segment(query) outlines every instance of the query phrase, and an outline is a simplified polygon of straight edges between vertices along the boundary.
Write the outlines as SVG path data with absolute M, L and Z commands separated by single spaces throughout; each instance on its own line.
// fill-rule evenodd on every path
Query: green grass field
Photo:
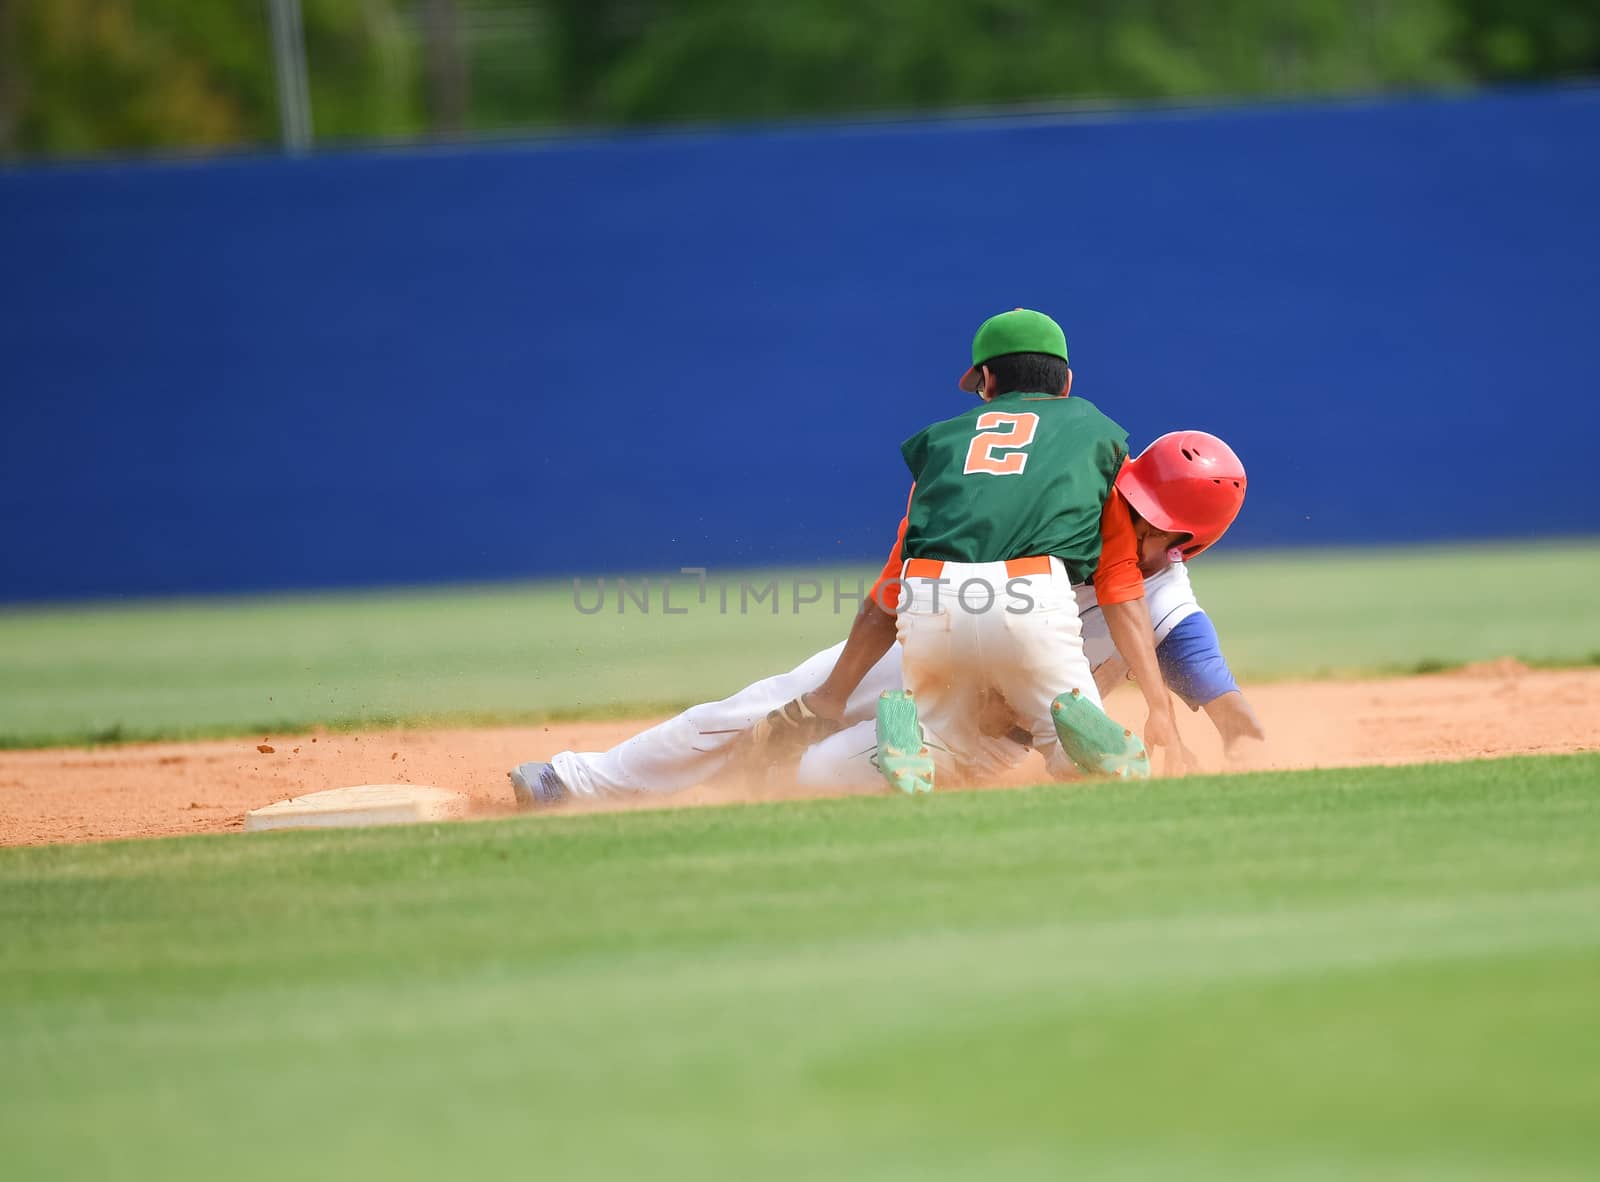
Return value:
M 757 677 L 783 670 L 845 635 L 854 601 L 835 612 L 831 580 L 842 576 L 848 592 L 867 571 L 854 569 L 782 575 L 778 614 L 769 601 L 740 603 L 737 576 L 728 575 L 729 611 L 720 613 L 715 590 L 702 607 L 681 577 L 672 598 L 687 614 L 663 615 L 658 580 L 648 615 L 631 604 L 620 614 L 614 586 L 600 614 L 576 611 L 571 584 L 222 600 L 0 611 L 0 746 L 298 730 L 307 726 L 635 714 L 723 695 Z M 1247 680 L 1350 672 L 1409 671 L 1509 655 L 1539 663 L 1573 664 L 1600 661 L 1600 614 L 1591 610 L 1591 589 L 1600 582 L 1600 546 L 1592 540 L 1535 546 L 1313 553 L 1295 556 L 1204 556 L 1193 572 L 1200 599 L 1217 622 L 1236 671 Z M 793 611 L 795 577 L 819 579 L 822 602 Z M 584 583 L 584 604 L 594 603 L 593 580 Z
M 878 798 L 329 833 L 274 834 L 0 851 L 0 1139 L 6 1179 L 103 1178 L 969 1178 L 973 1177 L 1590 1178 L 1600 1153 L 1600 755 L 1426 767 L 1266 775 L 898 799 Z

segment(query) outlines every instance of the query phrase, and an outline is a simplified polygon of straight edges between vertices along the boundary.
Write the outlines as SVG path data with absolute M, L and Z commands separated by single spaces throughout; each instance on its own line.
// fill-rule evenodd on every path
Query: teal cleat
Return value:
M 1075 765 L 1086 774 L 1142 779 L 1151 777 L 1151 769 L 1147 751 L 1140 737 L 1114 721 L 1075 688 L 1071 693 L 1058 696 L 1052 704 L 1051 713 L 1059 743 Z
M 923 734 L 912 693 L 903 691 L 884 691 L 878 701 L 876 713 L 877 763 L 878 769 L 890 786 L 907 795 L 932 792 L 934 784 L 934 763 L 929 749 L 923 741 Z

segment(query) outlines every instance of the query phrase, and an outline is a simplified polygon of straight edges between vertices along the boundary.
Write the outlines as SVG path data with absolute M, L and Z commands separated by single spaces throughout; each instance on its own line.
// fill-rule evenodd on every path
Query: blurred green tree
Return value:
M 1457 51 L 1465 65 L 1477 76 L 1490 79 L 1519 80 L 1590 75 L 1600 71 L 1600 3 L 1595 0 L 1458 0 L 1459 19 Z
M 559 0 L 569 73 L 563 96 L 566 118 L 623 121 L 780 115 L 1042 101 L 1317 93 L 1453 83 L 1467 78 L 1447 53 L 1452 24 L 1449 0 L 1216 0 L 1202 4 L 1173 0 L 919 0 L 814 0 L 806 5 L 751 4 L 738 0 Z
M 23 155 L 77 155 L 157 149 L 203 149 L 271 141 L 278 134 L 274 71 L 264 0 L 0 0 L 0 103 L 0 149 Z M 410 47 L 393 0 L 303 0 L 307 48 L 320 67 L 310 79 L 317 132 L 337 137 L 406 135 L 417 130 L 418 107 Z
M 1590 76 L 1600 73 L 1600 0 L 302 0 L 315 134 L 320 139 L 396 138 L 549 125 L 603 125 L 930 110 L 993 104 L 1315 95 L 1446 87 L 1490 81 Z M 276 96 L 265 0 L 0 0 L 0 153 L 48 155 L 265 143 L 277 135 Z

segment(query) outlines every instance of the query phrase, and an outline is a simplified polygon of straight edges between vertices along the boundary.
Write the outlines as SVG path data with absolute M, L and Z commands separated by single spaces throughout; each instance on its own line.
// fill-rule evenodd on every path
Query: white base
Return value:
M 382 784 L 339 788 L 316 792 L 253 810 L 246 814 L 244 828 L 246 832 L 291 828 L 369 826 L 445 820 L 462 814 L 467 800 L 463 794 L 431 787 L 401 784 Z

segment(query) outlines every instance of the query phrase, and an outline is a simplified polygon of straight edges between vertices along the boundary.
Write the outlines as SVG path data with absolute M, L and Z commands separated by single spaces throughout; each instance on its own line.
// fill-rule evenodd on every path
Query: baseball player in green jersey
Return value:
M 786 743 L 785 728 L 812 740 L 839 718 L 851 692 L 897 639 L 901 643 L 906 691 L 882 696 L 878 712 L 880 768 L 891 784 L 906 792 L 931 790 L 937 763 L 959 766 L 983 740 L 978 726 L 984 703 L 998 694 L 1020 720 L 1058 779 L 1078 771 L 1148 774 L 1144 745 L 1106 717 L 1084 652 L 1074 584 L 1093 581 L 1107 627 L 1148 701 L 1147 739 L 1173 756 L 1178 731 L 1155 651 L 1130 515 L 1113 484 L 1128 454 L 1126 432 L 1085 399 L 1073 397 L 1065 336 L 1055 320 L 1020 308 L 985 320 L 972 340 L 972 365 L 959 384 L 983 405 L 920 431 L 900 449 L 914 481 L 901 544 L 899 577 L 882 579 L 859 611 L 843 650 L 824 684 L 775 712 L 753 738 L 757 746 Z
M 1198 602 L 1188 565 L 1223 537 L 1243 506 L 1247 477 L 1242 461 L 1222 439 L 1186 429 L 1165 434 L 1124 465 L 1115 485 L 1136 515 L 1131 522 L 1139 544 L 1143 594 L 1154 625 L 1153 639 L 1166 683 L 1191 710 L 1204 710 L 1221 738 L 1230 762 L 1266 737 L 1258 717 L 1234 679 L 1214 623 Z M 509 773 L 517 803 L 524 808 L 554 808 L 569 800 L 677 792 L 712 779 L 734 762 L 751 729 L 827 678 L 845 644 L 842 640 L 787 671 L 763 678 L 718 701 L 699 704 L 602 752 L 562 751 L 549 760 L 526 760 Z M 824 791 L 881 787 L 875 719 L 882 694 L 903 691 L 902 650 L 893 644 L 851 695 L 840 730 L 789 752 L 798 765 L 789 770 L 798 786 Z M 1032 739 L 1001 702 L 991 697 L 978 717 L 987 742 L 956 774 L 957 783 L 982 783 L 1020 765 L 1032 751 Z M 1126 677 L 1128 667 L 1115 650 L 1090 583 L 1076 588 L 1085 651 L 1103 698 Z M 881 581 L 899 581 L 904 565 L 901 550 L 908 522 L 903 518 Z M 769 746 L 762 764 L 784 756 Z

